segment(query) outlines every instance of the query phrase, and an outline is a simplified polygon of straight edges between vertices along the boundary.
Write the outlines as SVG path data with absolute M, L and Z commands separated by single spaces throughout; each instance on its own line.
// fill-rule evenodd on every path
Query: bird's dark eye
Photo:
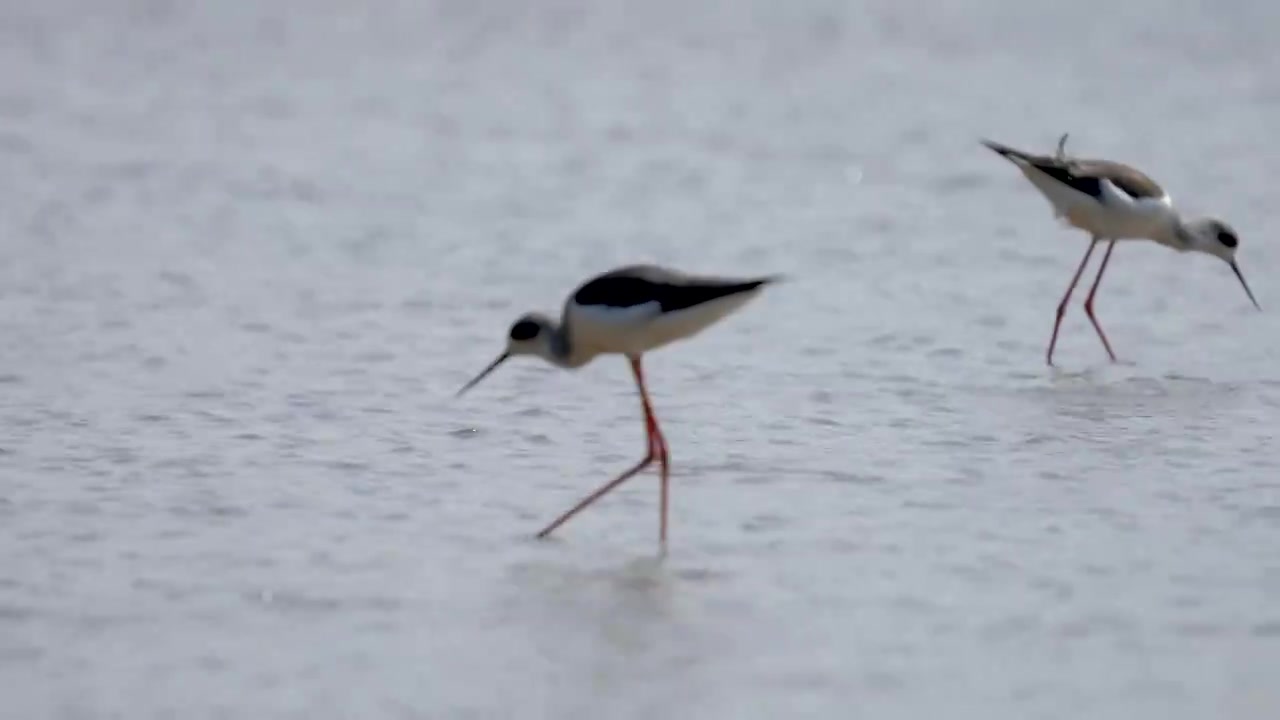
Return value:
M 1228 231 L 1220 231 L 1217 235 L 1217 240 L 1224 246 L 1228 248 L 1236 248 L 1238 244 L 1238 240 L 1235 235 Z
M 540 327 L 537 323 L 527 320 L 521 320 L 514 324 L 510 331 L 510 336 L 511 340 L 520 341 L 526 341 L 534 338 L 540 333 Z

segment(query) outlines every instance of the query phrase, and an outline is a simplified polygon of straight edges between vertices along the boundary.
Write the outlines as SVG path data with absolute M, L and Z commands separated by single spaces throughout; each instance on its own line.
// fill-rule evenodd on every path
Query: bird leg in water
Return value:
M 1093 251 L 1099 239 L 1093 237 L 1082 260 L 1057 308 L 1055 322 L 1046 354 L 1046 364 L 1053 366 L 1053 356 L 1058 336 L 1068 303 L 1073 291 L 1078 283 Z
M 1107 338 L 1096 318 L 1093 307 L 1094 300 L 1104 272 L 1116 242 L 1113 238 L 1109 243 L 1100 265 L 1097 276 L 1084 304 L 1086 314 L 1097 332 L 1112 362 L 1116 362 L 1116 356 L 1112 350 Z
M 646 391 L 639 357 L 629 357 L 629 359 L 641 398 L 645 417 L 647 449 L 646 455 L 640 462 L 580 501 L 537 534 L 537 538 L 544 538 L 575 515 L 644 469 L 656 459 L 660 462 L 661 476 L 660 522 L 660 540 L 665 547 L 667 533 L 668 475 L 669 456 L 665 439 L 660 430 Z

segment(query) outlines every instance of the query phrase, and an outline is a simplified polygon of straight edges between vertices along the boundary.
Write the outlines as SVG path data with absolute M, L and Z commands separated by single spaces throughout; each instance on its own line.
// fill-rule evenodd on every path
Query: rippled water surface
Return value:
M 0 2 L 0 716 L 35 718 L 1273 718 L 1280 710 L 1280 281 L 1273 150 L 1280 119 L 1280 4 L 1257 2 L 724 2 L 208 2 Z M 645 475 L 543 543 L 530 535 L 575 499 L 642 455 L 644 431 L 625 362 L 605 357 L 575 373 L 515 361 L 460 400 L 451 394 L 500 350 L 508 324 L 527 308 L 553 312 L 584 276 L 637 260 L 729 275 L 781 272 L 791 277 L 721 325 L 648 358 L 647 371 L 675 462 L 671 553 L 657 556 L 656 481 Z M 1084 247 L 1011 167 L 975 142 L 985 136 L 1044 151 L 1066 130 L 1077 153 L 1120 157 L 1150 170 L 1188 211 L 1225 216 L 1242 236 L 1240 259 L 1266 312 L 1255 313 L 1224 264 L 1139 243 L 1117 249 L 1097 309 L 1122 362 L 1111 366 L 1077 305 L 1068 317 L 1055 371 L 1041 361 L 1056 303 Z

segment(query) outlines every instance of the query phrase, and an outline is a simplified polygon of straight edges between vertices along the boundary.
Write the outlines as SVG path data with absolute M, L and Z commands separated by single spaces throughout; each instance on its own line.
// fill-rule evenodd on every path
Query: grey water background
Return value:
M 3 1 L 0 7 L 0 710 L 2 718 L 1273 718 L 1280 709 L 1280 448 L 1280 286 L 1274 143 L 1280 120 L 1280 5 L 1266 2 L 735 1 L 252 2 Z M 647 359 L 648 375 L 674 460 L 672 550 L 657 557 L 656 481 L 646 474 L 544 543 L 530 534 L 643 453 L 643 427 L 625 363 L 606 357 L 573 374 L 515 361 L 459 401 L 451 393 L 498 352 L 510 321 L 528 308 L 552 312 L 586 275 L 638 260 L 699 272 L 791 276 L 721 325 Z M 976 143 L 983 136 L 1046 152 L 1066 130 L 1074 153 L 1122 158 L 1150 170 L 1188 212 L 1221 214 L 1242 236 L 1240 260 L 1265 310 L 1253 311 L 1225 264 L 1136 242 L 1117 248 L 1097 309 L 1122 362 L 1111 366 L 1075 300 L 1052 371 L 1041 360 L 1056 303 L 1085 247 L 1009 165 Z

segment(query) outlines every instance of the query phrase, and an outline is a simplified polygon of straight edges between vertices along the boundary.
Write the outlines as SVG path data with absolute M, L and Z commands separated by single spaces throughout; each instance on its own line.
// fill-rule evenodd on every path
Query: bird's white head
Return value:
M 555 340 L 558 335 L 555 324 L 549 317 L 536 313 L 529 313 L 519 318 L 511 327 L 508 334 L 506 349 L 483 371 L 459 390 L 457 395 L 461 395 L 477 384 L 504 362 L 512 357 L 523 355 L 534 355 L 555 363 L 557 358 Z
M 1217 257 L 1229 265 L 1241 283 L 1250 300 L 1257 309 L 1261 309 L 1253 295 L 1240 269 L 1235 257 L 1239 244 L 1238 235 L 1230 225 L 1216 218 L 1199 218 L 1182 224 L 1180 235 L 1189 250 L 1201 252 Z

